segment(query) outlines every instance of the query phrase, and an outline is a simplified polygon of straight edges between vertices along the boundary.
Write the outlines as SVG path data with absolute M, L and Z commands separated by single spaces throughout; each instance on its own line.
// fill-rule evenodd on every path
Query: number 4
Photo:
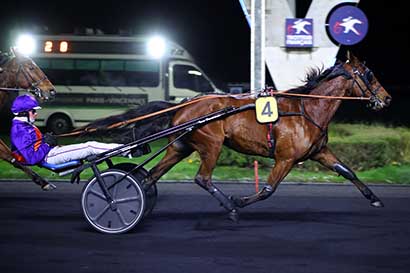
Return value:
M 256 100 L 255 104 L 256 116 L 258 122 L 263 123 L 268 123 L 275 122 L 278 118 L 278 108 L 276 99 L 273 97 L 261 97 Z
M 270 101 L 267 101 L 263 109 L 261 114 L 264 115 L 268 115 L 266 116 L 270 117 L 274 114 L 273 113 L 271 110 L 271 106 Z

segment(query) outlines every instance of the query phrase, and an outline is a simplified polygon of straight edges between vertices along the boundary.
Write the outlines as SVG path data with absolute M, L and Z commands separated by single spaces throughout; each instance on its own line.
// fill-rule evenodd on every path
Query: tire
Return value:
M 69 117 L 63 114 L 54 114 L 48 119 L 47 124 L 47 130 L 54 133 L 55 134 L 62 134 L 70 131 L 73 127 L 72 128 L 72 123 Z
M 97 231 L 108 234 L 118 234 L 127 232 L 134 228 L 143 218 L 144 215 L 146 199 L 144 191 L 140 183 L 131 175 L 126 176 L 126 172 L 116 169 L 109 169 L 101 173 L 102 178 L 112 196 L 114 203 L 116 207 L 111 207 L 106 198 L 95 176 L 84 186 L 81 199 L 82 210 L 87 222 Z
M 149 190 L 145 190 L 146 202 L 146 206 L 144 214 L 144 219 L 150 215 L 155 207 L 158 195 L 158 190 L 156 184 L 155 184 L 148 189 Z M 137 181 L 142 185 L 143 185 L 143 181 L 147 176 L 148 175 L 148 171 L 143 168 L 139 168 L 137 172 L 132 173 L 132 174 Z M 137 164 L 129 163 L 121 163 L 113 166 L 113 168 L 122 170 L 128 172 L 130 171 L 137 166 Z

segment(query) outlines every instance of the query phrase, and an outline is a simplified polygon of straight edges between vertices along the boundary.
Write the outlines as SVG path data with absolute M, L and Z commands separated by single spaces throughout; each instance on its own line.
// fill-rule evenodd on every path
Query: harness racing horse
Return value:
M 268 126 L 257 122 L 255 110 L 247 110 L 207 124 L 195 130 L 187 136 L 168 147 L 165 155 L 158 164 L 151 169 L 145 181 L 145 186 L 149 187 L 158 181 L 160 177 L 168 171 L 176 164 L 197 150 L 201 162 L 195 181 L 198 185 L 213 195 L 224 207 L 229 213 L 231 219 L 237 220 L 237 209 L 267 198 L 273 194 L 279 184 L 297 163 L 310 159 L 316 161 L 351 181 L 370 202 L 373 207 L 383 207 L 383 203 L 355 174 L 351 169 L 340 161 L 332 152 L 327 145 L 328 139 L 328 126 L 341 103 L 340 99 L 307 98 L 302 95 L 296 98 L 289 95 L 304 94 L 332 97 L 369 97 L 369 106 L 374 110 L 379 110 L 389 105 L 391 101 L 391 97 L 381 85 L 372 72 L 352 54 L 345 63 L 338 63 L 325 71 L 313 70 L 307 75 L 306 85 L 283 92 L 277 99 L 280 118 L 273 125 L 271 133 L 275 142 L 273 152 L 267 140 Z M 227 196 L 212 184 L 212 175 L 223 144 L 241 153 L 269 157 L 271 154 L 276 162 L 268 178 L 268 185 L 253 195 L 241 197 Z M 168 124 L 174 126 L 229 106 L 240 106 L 255 103 L 255 98 L 251 96 L 246 97 L 225 95 L 227 96 L 209 96 L 209 99 L 203 99 L 166 115 L 173 120 Z M 145 126 L 138 123 L 132 124 L 134 131 L 139 131 L 145 135 L 153 133 L 149 130 L 150 126 L 155 128 L 157 119 L 162 125 L 167 124 L 163 119 L 151 118 Z M 129 112 L 121 116 L 113 116 L 114 119 L 98 120 L 94 125 L 101 127 L 106 122 L 118 121 L 126 117 L 130 119 Z M 152 102 L 146 109 L 158 106 L 158 102 Z M 170 103 L 160 102 L 164 108 L 171 107 Z M 144 106 L 133 113 L 142 114 Z M 169 140 L 175 139 L 175 134 Z
M 9 92 L 13 92 L 25 90 L 33 94 L 41 101 L 52 99 L 56 93 L 54 86 L 48 79 L 41 69 L 29 58 L 23 55 L 16 50 L 12 49 L 10 54 L 4 53 L 0 53 L 0 107 L 3 106 L 9 95 Z M 55 186 L 48 182 L 28 167 L 21 164 L 15 160 L 8 146 L 0 139 L 0 158 L 8 162 L 17 168 L 22 170 L 31 178 L 33 182 L 41 186 L 43 190 L 51 190 Z

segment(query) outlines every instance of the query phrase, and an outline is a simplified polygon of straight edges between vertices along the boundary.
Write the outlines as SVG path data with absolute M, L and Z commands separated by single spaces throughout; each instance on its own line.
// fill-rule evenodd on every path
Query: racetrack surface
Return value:
M 192 183 L 168 183 L 162 182 L 158 184 L 159 195 L 157 204 L 152 215 L 139 224 L 132 232 L 119 235 L 106 235 L 94 231 L 84 219 L 81 210 L 80 197 L 83 184 L 56 183 L 58 187 L 54 192 L 43 192 L 31 182 L 0 182 L 0 272 L 16 272 L 69 273 L 90 272 L 143 272 L 160 273 L 173 272 L 177 273 L 193 272 L 204 273 L 233 272 L 238 273 L 275 272 L 282 273 L 315 272 L 381 273 L 392 272 L 410 272 L 410 186 L 369 186 L 381 198 L 386 207 L 381 209 L 373 208 L 354 186 L 348 184 L 338 185 L 296 184 L 282 183 L 275 194 L 266 200 L 240 210 L 240 220 L 237 224 L 227 220 L 225 211 L 210 195 Z M 254 192 L 253 184 L 216 184 L 227 194 L 246 195 Z

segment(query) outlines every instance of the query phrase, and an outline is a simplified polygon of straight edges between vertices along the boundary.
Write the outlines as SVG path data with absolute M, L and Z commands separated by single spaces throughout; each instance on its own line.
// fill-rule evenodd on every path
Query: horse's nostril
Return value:
M 392 98 L 389 96 L 387 96 L 384 101 L 387 107 L 388 106 L 389 106 L 391 102 Z

